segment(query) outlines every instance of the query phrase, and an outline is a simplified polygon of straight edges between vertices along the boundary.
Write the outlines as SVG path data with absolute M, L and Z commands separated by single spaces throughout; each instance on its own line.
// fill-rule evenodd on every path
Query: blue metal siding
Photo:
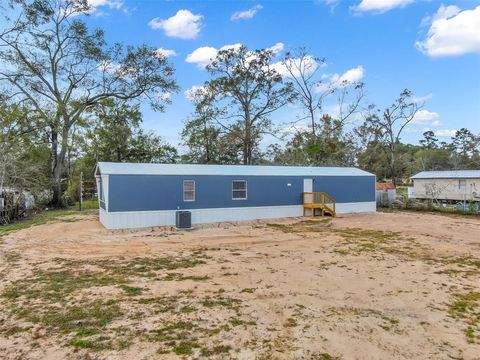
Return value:
M 324 191 L 328 193 L 338 202 L 360 202 L 375 201 L 375 176 L 342 176 L 314 177 L 262 176 L 213 176 L 203 175 L 199 176 L 125 175 L 110 175 L 109 182 L 109 202 L 108 206 L 110 212 L 128 211 L 144 211 L 186 209 L 218 208 L 267 206 L 295 205 L 302 204 L 303 178 L 314 178 L 314 191 Z M 247 180 L 247 200 L 232 200 L 232 180 Z M 183 180 L 195 180 L 195 202 L 183 202 Z

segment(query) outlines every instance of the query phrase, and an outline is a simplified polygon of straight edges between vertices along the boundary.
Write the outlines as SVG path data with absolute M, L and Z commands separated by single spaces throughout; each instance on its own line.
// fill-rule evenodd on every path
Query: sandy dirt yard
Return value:
M 123 231 L 108 231 L 99 224 L 96 216 L 72 217 L 14 232 L 0 238 L 0 359 L 272 359 L 480 359 L 480 218 L 398 212 L 340 216 L 333 219 L 285 219 L 235 224 L 217 224 L 180 232 L 168 227 Z

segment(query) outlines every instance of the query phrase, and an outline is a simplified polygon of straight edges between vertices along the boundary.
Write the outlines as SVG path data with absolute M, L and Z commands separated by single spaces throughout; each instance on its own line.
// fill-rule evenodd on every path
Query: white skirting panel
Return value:
M 108 222 L 109 218 L 109 214 L 104 209 L 100 207 L 99 210 L 99 217 L 100 223 L 101 223 L 108 229 L 110 228 Z
M 351 213 L 366 212 L 376 212 L 376 202 L 374 201 L 372 202 L 365 202 L 343 203 L 337 203 L 336 206 L 336 213 L 339 214 Z
M 192 224 L 213 223 L 231 221 L 244 221 L 260 219 L 291 217 L 303 216 L 303 205 L 290 205 L 288 206 L 249 207 L 203 209 L 192 209 Z M 116 229 L 137 228 L 159 226 L 168 226 L 175 225 L 175 214 L 176 210 L 150 211 L 126 212 L 114 212 L 108 213 L 104 210 L 100 208 L 100 221 L 107 229 Z M 337 213 L 370 212 L 376 212 L 376 202 L 361 202 L 359 203 L 337 203 L 336 206 Z

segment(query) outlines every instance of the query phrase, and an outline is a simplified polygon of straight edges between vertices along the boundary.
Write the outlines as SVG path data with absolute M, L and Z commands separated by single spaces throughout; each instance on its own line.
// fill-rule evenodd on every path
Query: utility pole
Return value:
M 80 174 L 80 186 L 79 203 L 79 210 L 82 211 L 83 209 L 83 170 Z

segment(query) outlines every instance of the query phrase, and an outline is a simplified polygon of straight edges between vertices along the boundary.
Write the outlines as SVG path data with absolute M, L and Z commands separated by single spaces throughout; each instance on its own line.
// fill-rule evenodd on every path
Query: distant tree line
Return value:
M 154 132 L 143 131 L 140 103 L 147 101 L 154 110 L 163 111 L 170 94 L 179 90 L 174 77 L 174 68 L 162 54 L 146 44 L 135 47 L 107 43 L 102 30 L 88 28 L 80 15 L 88 15 L 90 8 L 86 0 L 27 0 L 6 2 L 0 10 L 3 17 L 0 28 L 0 188 L 29 189 L 33 191 L 51 190 L 51 206 L 62 206 L 78 197 L 78 179 L 81 171 L 91 181 L 96 161 L 223 164 L 268 164 L 322 166 L 357 166 L 375 173 L 378 178 L 404 182 L 414 173 L 421 170 L 467 169 L 480 167 L 480 136 L 462 128 L 447 142 L 440 142 L 432 131 L 427 131 L 418 145 L 402 144 L 402 137 L 423 106 L 409 90 L 402 91 L 389 107 L 382 109 L 366 103 L 363 83 L 339 79 L 325 79 L 320 71 L 325 60 L 311 56 L 306 48 L 300 48 L 288 53 L 278 62 L 276 54 L 270 49 L 250 50 L 244 46 L 222 49 L 207 68 L 210 78 L 201 86 L 191 89 L 188 94 L 194 110 L 185 122 L 181 137 L 187 151 L 181 154 Z M 274 121 L 279 109 L 293 107 L 292 118 L 281 125 Z M 265 139 L 272 139 L 271 144 L 265 147 Z

